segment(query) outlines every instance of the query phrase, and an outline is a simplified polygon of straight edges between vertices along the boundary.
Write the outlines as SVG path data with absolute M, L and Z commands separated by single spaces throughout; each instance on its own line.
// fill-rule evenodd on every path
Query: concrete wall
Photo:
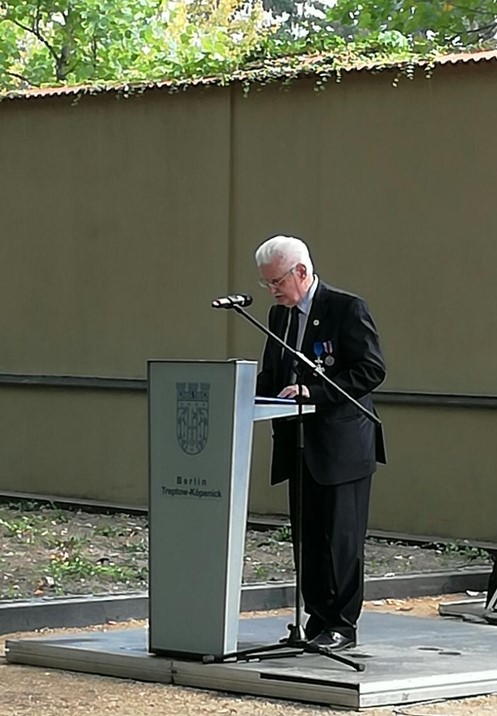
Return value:
M 378 529 L 497 541 L 497 527 L 492 507 L 497 501 L 493 440 L 495 417 L 494 357 L 497 349 L 494 219 L 494 188 L 497 183 L 495 68 L 490 62 L 438 68 L 431 80 L 421 75 L 392 87 L 392 73 L 353 73 L 319 93 L 312 78 L 294 81 L 287 89 L 273 84 L 243 96 L 241 88 L 193 89 L 177 95 L 158 90 L 117 102 L 113 95 L 83 98 L 75 107 L 67 96 L 0 102 L 0 193 L 4 200 L 0 270 L 1 330 L 0 372 L 10 380 L 10 374 L 144 377 L 147 357 L 259 358 L 263 338 L 240 317 L 210 310 L 210 299 L 232 289 L 254 294 L 253 314 L 264 320 L 270 299 L 257 285 L 252 250 L 274 232 L 291 232 L 308 240 L 321 278 L 367 297 L 381 333 L 390 375 L 377 402 L 386 430 L 391 463 L 377 472 L 370 525 Z M 0 490 L 64 495 L 122 503 L 146 503 L 146 397 L 143 391 L 0 385 L 5 446 L 0 455 Z M 267 426 L 257 426 L 250 508 L 261 513 L 286 510 L 285 488 L 268 488 L 269 443 Z M 450 394 L 464 397 L 451 407 Z

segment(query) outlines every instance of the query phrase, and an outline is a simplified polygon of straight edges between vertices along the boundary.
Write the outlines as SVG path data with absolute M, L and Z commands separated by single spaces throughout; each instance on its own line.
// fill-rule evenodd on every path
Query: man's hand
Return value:
M 277 397 L 284 398 L 296 398 L 299 394 L 299 388 L 302 388 L 302 397 L 309 398 L 310 396 L 309 390 L 307 386 L 300 386 L 296 384 L 287 386 L 281 391 Z

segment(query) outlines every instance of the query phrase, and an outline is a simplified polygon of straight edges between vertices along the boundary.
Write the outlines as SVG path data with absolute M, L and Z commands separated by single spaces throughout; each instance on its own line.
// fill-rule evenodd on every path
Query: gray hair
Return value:
M 306 266 L 309 274 L 313 275 L 313 265 L 307 245 L 300 239 L 291 236 L 277 235 L 268 239 L 262 244 L 258 248 L 255 253 L 255 260 L 258 267 L 269 264 L 275 259 L 280 259 L 290 265 L 294 265 L 300 263 Z

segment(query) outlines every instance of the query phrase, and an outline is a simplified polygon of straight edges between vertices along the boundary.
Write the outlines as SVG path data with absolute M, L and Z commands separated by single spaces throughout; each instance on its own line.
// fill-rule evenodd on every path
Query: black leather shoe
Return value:
M 324 621 L 315 615 L 311 614 L 308 619 L 306 623 L 304 628 L 306 637 L 309 640 L 311 640 L 318 636 L 322 632 L 324 625 Z
M 355 637 L 346 636 L 337 631 L 324 629 L 322 632 L 309 642 L 310 645 L 320 647 L 330 651 L 337 651 L 356 646 L 356 641 Z

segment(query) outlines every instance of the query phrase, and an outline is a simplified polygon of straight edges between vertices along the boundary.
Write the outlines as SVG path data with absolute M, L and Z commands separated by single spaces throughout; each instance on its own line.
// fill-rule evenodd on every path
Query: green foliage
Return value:
M 97 526 L 94 530 L 94 535 L 100 535 L 104 537 L 109 537 L 122 536 L 125 534 L 123 528 L 109 524 L 105 525 Z
M 236 67 L 259 42 L 264 30 L 262 26 L 262 7 L 257 0 L 243 13 L 241 0 L 194 0 L 188 4 L 180 0 L 53 0 L 0 0 L 0 88 L 6 89 L 59 84 L 91 84 L 133 81 L 153 81 L 227 73 Z
M 274 530 L 272 535 L 272 539 L 277 542 L 290 542 L 292 538 L 291 533 L 291 529 L 288 525 L 284 525 Z
M 99 85 L 113 83 L 155 82 L 164 80 L 189 81 L 214 77 L 221 82 L 243 73 L 248 78 L 257 79 L 301 71 L 303 65 L 293 65 L 291 57 L 326 57 L 326 72 L 349 68 L 365 61 L 399 63 L 430 57 L 442 51 L 495 46 L 497 29 L 497 0 L 452 0 L 437 2 L 430 0 L 338 0 L 308 0 L 302 3 L 295 0 L 118 0 L 0 0 L 0 91 L 61 84 Z
M 320 0 L 309 0 L 305 4 L 293 3 L 294 8 L 300 8 L 300 12 L 288 11 L 288 0 L 264 0 L 274 12 L 287 13 L 288 17 L 279 27 L 278 36 L 309 37 L 310 45 L 314 43 L 314 34 L 334 34 L 351 42 L 373 37 L 373 42 L 384 33 L 395 33 L 404 37 L 410 42 L 443 46 L 463 46 L 474 45 L 481 41 L 494 40 L 497 30 L 497 0 L 452 0 L 437 2 L 430 0 L 363 0 L 359 3 L 354 0 L 337 0 L 331 3 Z
M 42 522 L 42 518 L 34 518 L 28 515 L 21 515 L 21 516 L 7 520 L 0 517 L 0 536 L 13 537 L 20 541 L 28 544 L 32 542 L 34 538 L 39 532 L 39 526 Z
M 315 13 L 309 12 L 297 18 L 291 17 L 263 42 L 263 56 L 274 56 L 326 53 L 334 57 L 335 65 L 346 68 L 368 60 L 377 62 L 383 59 L 397 63 L 422 58 L 430 59 L 434 54 L 471 48 L 496 46 L 497 24 L 497 0 L 470 0 L 462 5 L 428 0 L 362 0 L 361 4 L 353 0 L 338 0 L 335 4 L 324 9 L 321 2 L 310 4 L 317 9 Z
M 468 559 L 480 562 L 486 562 L 490 560 L 489 551 L 483 548 L 473 545 L 467 540 L 454 540 L 456 541 L 441 544 L 437 543 L 428 545 L 428 548 L 434 549 L 441 554 L 448 554 L 446 555 L 456 554 L 461 555 Z
M 263 581 L 267 580 L 268 573 L 268 569 L 266 565 L 262 564 L 258 564 L 254 566 L 254 574 L 255 578 L 259 581 Z
M 105 577 L 115 582 L 125 584 L 131 581 L 138 580 L 145 582 L 147 578 L 147 569 L 115 564 L 111 562 L 103 563 L 96 563 L 82 554 L 77 552 L 73 552 L 62 557 L 53 558 L 50 564 L 48 570 L 49 575 L 54 579 L 56 591 L 60 590 L 61 586 L 66 578 L 70 578 L 84 580 L 91 577 Z
M 494 36 L 497 29 L 497 0 L 474 0 L 433 2 L 432 0 L 410 0 L 412 2 L 395 0 L 364 0 L 359 4 L 350 0 L 339 0 L 330 13 L 330 17 L 335 21 L 341 22 L 350 37 L 375 29 L 379 31 L 394 31 L 414 40 L 429 40 L 446 46 L 471 45 L 478 41 L 490 39 Z

